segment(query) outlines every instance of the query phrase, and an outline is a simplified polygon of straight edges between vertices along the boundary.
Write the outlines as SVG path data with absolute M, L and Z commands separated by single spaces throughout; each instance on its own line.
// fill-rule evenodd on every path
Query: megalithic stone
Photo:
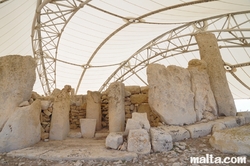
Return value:
M 96 119 L 96 130 L 101 130 L 102 126 L 101 125 L 101 96 L 100 92 L 96 91 L 87 91 L 87 100 L 86 117 L 88 119 Z
M 229 87 L 226 76 L 224 67 L 224 63 L 221 56 L 218 45 L 217 40 L 214 34 L 206 32 L 202 33 L 195 34 L 195 38 L 198 44 L 199 48 L 200 56 L 202 60 L 206 61 L 207 65 L 207 72 L 209 76 L 210 84 L 218 107 L 218 111 L 219 115 L 231 116 L 235 116 L 236 114 L 236 109 L 233 97 L 229 88 Z
M 108 109 L 109 113 L 109 132 L 122 132 L 124 131 L 125 119 L 125 105 L 124 101 L 125 97 L 125 87 L 123 83 L 119 82 L 113 82 L 115 83 L 111 83 L 108 89 L 109 105 Z

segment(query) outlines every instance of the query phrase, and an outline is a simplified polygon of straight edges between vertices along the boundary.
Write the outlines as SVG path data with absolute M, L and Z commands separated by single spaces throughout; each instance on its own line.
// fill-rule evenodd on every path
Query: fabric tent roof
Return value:
M 0 56 L 15 54 L 34 56 L 38 63 L 38 78 L 33 90 L 40 94 L 49 93 L 55 88 L 61 89 L 65 85 L 70 85 L 75 88 L 78 94 L 86 94 L 87 90 L 104 90 L 113 81 L 124 81 L 125 85 L 147 85 L 146 70 L 147 64 L 155 62 L 166 65 L 175 65 L 187 67 L 188 61 L 199 57 L 198 47 L 192 34 L 202 31 L 210 31 L 216 35 L 224 62 L 230 88 L 235 99 L 250 99 L 250 93 L 250 0 L 239 0 L 235 1 L 227 0 L 176 0 L 172 1 L 160 0 L 98 0 L 94 1 L 70 0 L 21 0 L 17 1 L 11 0 L 0 0 Z

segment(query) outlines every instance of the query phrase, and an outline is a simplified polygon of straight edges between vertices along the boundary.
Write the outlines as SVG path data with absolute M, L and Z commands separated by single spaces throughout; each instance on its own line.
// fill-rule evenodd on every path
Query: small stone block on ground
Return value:
M 162 152 L 171 150 L 173 147 L 172 136 L 167 132 L 161 128 L 160 128 L 152 127 L 154 128 L 150 128 L 151 142 L 153 151 L 156 152 Z
M 130 152 L 135 152 L 139 154 L 149 154 L 151 150 L 151 145 L 149 136 L 148 132 L 144 129 L 137 129 L 135 130 L 131 130 L 129 131 L 128 140 L 128 145 L 127 150 Z
M 161 126 L 159 127 L 163 129 L 167 132 L 172 136 L 172 141 L 174 142 L 184 140 L 190 138 L 190 134 L 188 130 L 182 127 L 178 126 Z
M 87 138 L 93 138 L 95 134 L 96 124 L 96 119 L 80 119 L 80 125 L 81 129 L 82 137 Z
M 107 148 L 116 149 L 123 143 L 123 134 L 121 133 L 112 132 L 110 133 L 109 134 L 106 139 L 106 144 L 105 144 Z

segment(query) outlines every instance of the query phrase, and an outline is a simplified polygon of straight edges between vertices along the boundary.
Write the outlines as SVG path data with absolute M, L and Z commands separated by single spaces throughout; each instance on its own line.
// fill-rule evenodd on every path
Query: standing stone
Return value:
M 30 56 L 8 55 L 9 56 L 0 57 L 0 132 L 4 126 L 6 122 L 14 112 L 16 107 L 21 103 L 24 101 L 28 101 L 30 99 L 34 83 L 35 83 L 36 77 L 35 69 L 36 67 L 36 63 L 34 59 Z
M 108 94 L 109 102 L 109 124 L 109 132 L 122 132 L 124 131 L 125 119 L 125 105 L 124 101 L 125 97 L 125 91 L 124 84 L 120 82 L 113 82 L 115 83 L 111 83 L 108 89 L 109 90 Z
M 150 125 L 147 117 L 147 113 L 143 113 L 133 112 L 132 115 L 132 119 L 139 122 L 143 129 L 147 130 L 148 132 L 150 128 Z
M 71 90 L 71 87 L 67 85 L 61 90 L 61 91 L 55 99 L 53 106 L 53 112 L 51 122 L 50 135 L 50 139 L 53 140 L 62 140 L 66 138 L 69 132 L 70 128 L 69 120 L 70 102 L 70 96 L 69 94 Z
M 189 74 L 188 70 L 181 67 L 175 66 L 169 66 L 166 68 L 165 66 L 157 64 L 149 64 L 147 70 L 147 75 L 149 86 L 148 98 L 148 102 L 151 108 L 154 112 L 158 113 L 162 121 L 168 124 L 173 125 L 177 125 L 190 124 L 196 122 L 196 113 L 194 109 L 194 95 L 191 89 L 190 72 Z
M 232 94 L 231 93 L 228 84 L 226 76 L 224 67 L 224 63 L 223 61 L 218 47 L 217 40 L 214 34 L 205 32 L 207 33 L 199 33 L 195 35 L 196 40 L 198 44 L 200 53 L 200 56 L 202 60 L 206 61 L 207 65 L 207 72 L 209 76 L 212 91 L 213 91 L 216 102 L 217 102 L 218 110 L 219 115 L 230 116 L 235 116 L 236 114 L 236 109 Z
M 96 91 L 95 92 L 87 91 L 87 103 L 86 114 L 86 118 L 91 119 L 96 119 L 96 130 L 101 130 L 102 127 L 101 122 L 101 115 L 102 117 L 101 110 L 101 96 L 100 92 Z
M 191 77 L 191 84 L 192 90 L 195 94 L 194 99 L 194 105 L 196 113 L 196 121 L 200 121 L 204 116 L 205 111 L 211 112 L 213 115 L 217 115 L 217 107 L 213 92 L 212 91 L 210 85 L 209 77 L 206 70 L 207 66 L 206 62 L 202 60 L 194 59 L 188 62 L 188 69 L 190 73 Z
M 29 146 L 31 146 L 40 141 L 41 135 L 40 115 L 41 111 L 41 101 L 37 98 L 31 105 L 24 107 L 17 107 L 14 112 L 7 121 L 4 127 L 0 133 L 0 152 L 8 152 L 13 150 L 25 148 Z

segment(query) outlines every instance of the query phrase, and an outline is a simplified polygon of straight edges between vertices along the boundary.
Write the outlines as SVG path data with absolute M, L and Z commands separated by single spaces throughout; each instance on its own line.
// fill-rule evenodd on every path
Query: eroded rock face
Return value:
M 249 124 L 244 126 L 234 128 L 215 131 L 209 140 L 210 143 L 212 147 L 219 150 L 224 153 L 230 153 L 240 155 L 250 155 L 250 129 L 249 131 L 250 126 Z
M 0 106 L 1 104 L 0 111 L 0 132 L 4 126 L 6 122 L 14 112 L 15 108 L 21 103 L 24 101 L 28 101 L 30 99 L 32 90 L 36 79 L 35 69 L 36 67 L 36 63 L 34 59 L 30 56 L 11 55 L 7 55 L 9 56 L 0 57 Z
M 179 125 L 195 123 L 196 119 L 196 113 L 194 109 L 194 94 L 191 90 L 190 74 L 187 70 L 181 67 L 175 66 L 169 66 L 166 68 L 165 66 L 157 64 L 149 64 L 147 70 L 147 75 L 149 86 L 148 99 L 151 109 L 156 112 L 160 116 L 162 121 L 168 124 L 175 125 Z
M 37 99 L 37 100 L 32 103 L 31 105 L 24 107 L 17 107 L 14 112 L 6 122 L 4 127 L 0 133 L 0 152 L 7 152 L 18 149 L 24 148 L 32 145 L 40 141 L 41 135 L 40 115 L 41 109 L 41 101 Z
M 204 117 L 207 117 L 203 115 L 206 114 L 205 111 L 211 112 L 213 115 L 217 115 L 217 107 L 215 99 L 212 91 L 210 85 L 209 77 L 207 73 L 207 65 L 205 61 L 196 59 L 194 59 L 188 62 L 188 71 L 190 72 L 191 80 L 191 88 L 194 93 L 194 106 L 196 114 L 196 120 L 199 121 Z

